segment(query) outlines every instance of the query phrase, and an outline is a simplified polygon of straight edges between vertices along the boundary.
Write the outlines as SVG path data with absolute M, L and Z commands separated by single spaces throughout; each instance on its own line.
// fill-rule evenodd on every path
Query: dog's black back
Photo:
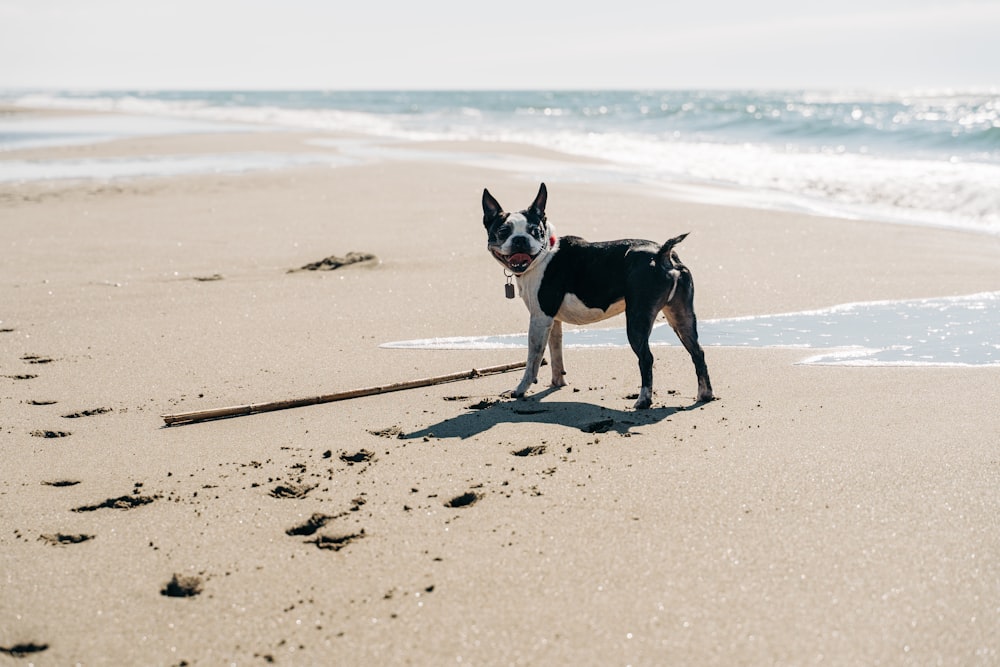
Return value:
M 538 299 L 542 310 L 551 317 L 556 316 L 566 294 L 572 294 L 588 307 L 606 311 L 620 300 L 648 304 L 653 311 L 663 307 L 661 296 L 674 291 L 674 279 L 663 270 L 676 269 L 680 272 L 677 287 L 684 294 L 691 284 L 690 275 L 672 249 L 673 242 L 664 252 L 664 246 L 651 241 L 636 239 L 626 239 L 592 243 L 574 235 L 559 238 L 559 250 L 549 261 L 539 287 Z M 667 262 L 665 268 L 660 262 Z

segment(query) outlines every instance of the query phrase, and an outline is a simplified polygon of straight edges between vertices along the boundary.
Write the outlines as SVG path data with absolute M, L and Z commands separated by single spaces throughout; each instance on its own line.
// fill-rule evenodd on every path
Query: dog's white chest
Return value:
M 625 300 L 620 300 L 611 304 L 607 310 L 588 307 L 576 296 L 568 293 L 564 297 L 555 319 L 572 324 L 583 325 L 603 320 L 625 312 Z

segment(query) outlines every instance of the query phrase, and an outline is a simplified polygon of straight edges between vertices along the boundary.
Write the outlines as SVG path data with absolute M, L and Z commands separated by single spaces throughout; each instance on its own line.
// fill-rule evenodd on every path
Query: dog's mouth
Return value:
M 496 251 L 492 251 L 495 257 L 514 274 L 519 275 L 523 273 L 527 270 L 538 255 L 537 253 L 533 255 L 526 253 L 514 253 L 510 255 L 505 255 Z

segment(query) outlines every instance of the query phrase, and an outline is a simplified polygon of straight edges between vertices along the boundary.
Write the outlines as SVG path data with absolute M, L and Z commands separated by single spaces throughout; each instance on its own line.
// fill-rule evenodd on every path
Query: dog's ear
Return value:
M 488 189 L 484 189 L 483 193 L 482 202 L 484 217 L 484 224 L 488 227 L 491 221 L 498 215 L 503 212 L 502 207 L 496 199 L 489 193 Z
M 539 219 L 544 220 L 545 218 L 545 208 L 547 200 L 547 190 L 545 184 L 541 183 L 540 188 L 537 195 L 529 210 L 535 214 Z

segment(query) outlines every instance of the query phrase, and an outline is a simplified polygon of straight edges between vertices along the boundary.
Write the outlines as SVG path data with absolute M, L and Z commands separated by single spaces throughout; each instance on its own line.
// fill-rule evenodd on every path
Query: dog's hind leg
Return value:
M 531 384 L 537 381 L 538 372 L 546 345 L 549 339 L 550 333 L 553 328 L 554 319 L 545 315 L 531 316 L 528 334 L 528 356 L 525 371 L 521 381 L 512 394 L 516 399 L 524 396 Z
M 550 331 L 548 343 L 550 353 L 552 368 L 552 376 L 551 387 L 562 387 L 566 385 L 562 343 L 563 342 L 562 327 L 561 321 L 555 320 Z
M 713 392 L 703 350 L 698 341 L 697 320 L 693 307 L 693 289 L 689 286 L 687 290 L 678 293 L 672 301 L 668 304 L 662 310 L 670 325 L 689 354 L 695 367 L 698 383 L 698 401 L 706 402 L 714 399 Z
M 651 312 L 644 308 L 634 308 L 627 306 L 626 313 L 627 324 L 626 329 L 629 342 L 638 359 L 641 379 L 641 386 L 638 398 L 634 405 L 634 409 L 647 409 L 652 405 L 653 384 L 653 370 L 654 358 L 649 345 L 649 339 L 655 319 L 656 311 Z

